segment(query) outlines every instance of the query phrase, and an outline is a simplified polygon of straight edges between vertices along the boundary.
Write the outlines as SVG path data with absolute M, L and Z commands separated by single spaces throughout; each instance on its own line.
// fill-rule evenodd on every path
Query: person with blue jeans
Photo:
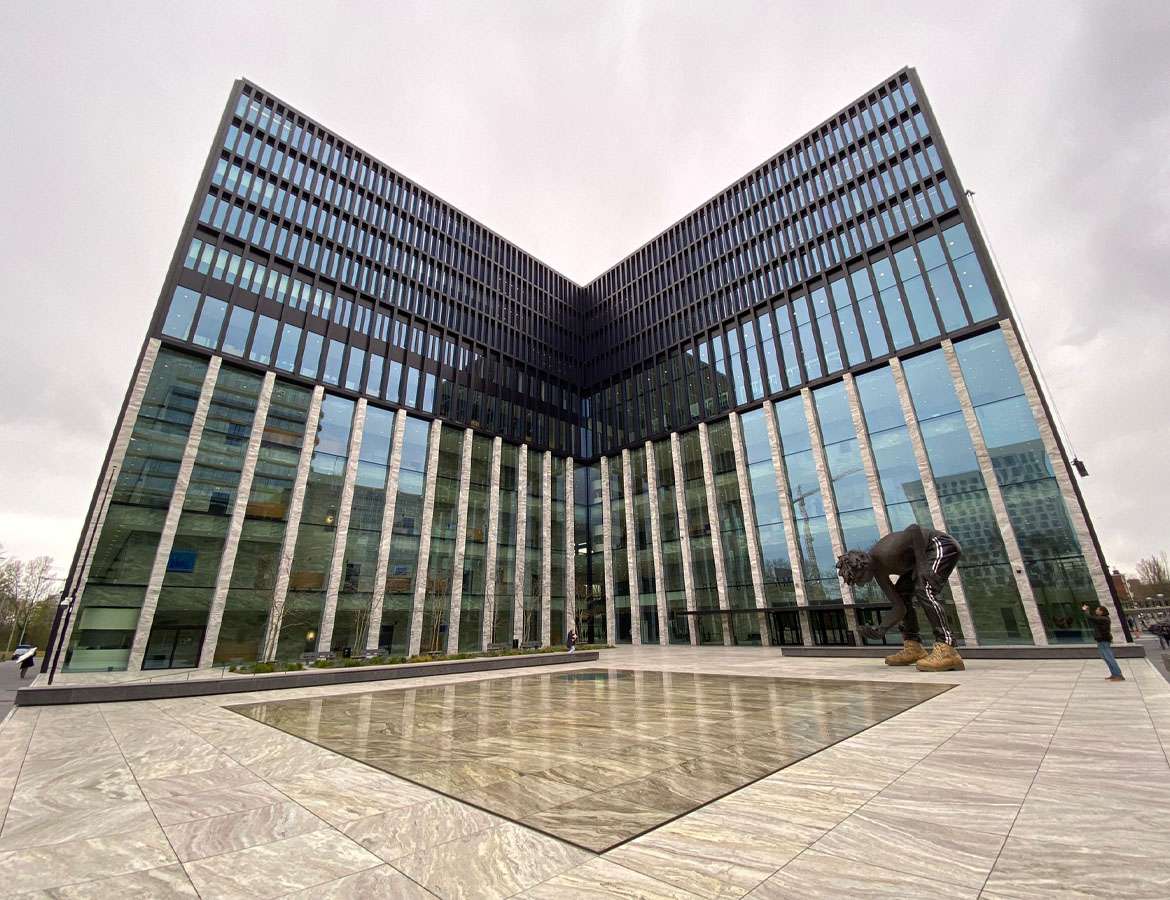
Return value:
M 1099 605 L 1092 611 L 1087 604 L 1082 606 L 1082 611 L 1085 612 L 1092 626 L 1094 636 L 1099 652 L 1111 673 L 1107 680 L 1116 682 L 1125 680 L 1111 648 L 1112 635 L 1110 618 L 1105 608 Z

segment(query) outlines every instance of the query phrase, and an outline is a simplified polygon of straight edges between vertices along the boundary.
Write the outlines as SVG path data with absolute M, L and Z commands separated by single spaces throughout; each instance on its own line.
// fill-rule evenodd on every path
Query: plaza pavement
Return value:
M 1107 683 L 1101 661 L 972 661 L 965 672 L 925 675 L 867 660 L 791 659 L 764 648 L 625 647 L 578 666 L 801 678 L 934 682 L 958 687 L 599 856 L 519 826 L 222 708 L 238 704 L 371 691 L 367 684 L 148 702 L 16 709 L 0 728 L 0 891 L 16 897 L 390 897 L 661 898 L 962 897 L 1170 897 L 1166 811 L 1170 806 L 1170 686 L 1146 660 L 1123 660 L 1127 683 Z M 427 678 L 385 685 L 389 691 L 526 674 L 520 671 Z

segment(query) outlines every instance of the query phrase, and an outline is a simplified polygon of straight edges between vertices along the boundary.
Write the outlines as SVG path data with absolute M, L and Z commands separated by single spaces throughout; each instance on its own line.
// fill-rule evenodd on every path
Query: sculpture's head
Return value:
M 836 567 L 840 578 L 848 585 L 860 585 L 869 582 L 874 576 L 872 559 L 868 553 L 863 551 L 849 551 L 837 558 Z

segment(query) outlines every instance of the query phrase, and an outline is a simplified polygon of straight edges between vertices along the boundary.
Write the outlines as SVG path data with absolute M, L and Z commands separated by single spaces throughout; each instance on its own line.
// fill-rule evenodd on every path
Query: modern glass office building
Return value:
M 917 73 L 906 68 L 862 96 L 585 286 L 578 285 L 250 82 L 234 84 L 171 263 L 95 491 L 65 593 L 77 598 L 66 639 L 66 670 L 178 668 L 382 649 L 396 655 L 559 643 L 572 624 L 585 642 L 850 645 L 883 602 L 875 589 L 851 590 L 836 579 L 834 557 L 915 521 L 951 532 L 965 550 L 947 602 L 964 644 L 1038 644 L 1084 640 L 1079 604 L 1113 598 L 1079 491 Z

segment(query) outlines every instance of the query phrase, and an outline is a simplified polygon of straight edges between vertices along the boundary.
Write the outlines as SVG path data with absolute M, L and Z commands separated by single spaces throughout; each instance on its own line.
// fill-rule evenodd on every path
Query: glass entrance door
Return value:
M 197 665 L 204 634 L 203 628 L 155 628 L 150 635 L 143 662 L 143 669 L 195 668 Z
M 767 618 L 770 637 L 773 645 L 799 646 L 803 643 L 803 639 L 799 614 L 797 610 L 782 610 L 772 609 L 767 612 Z

